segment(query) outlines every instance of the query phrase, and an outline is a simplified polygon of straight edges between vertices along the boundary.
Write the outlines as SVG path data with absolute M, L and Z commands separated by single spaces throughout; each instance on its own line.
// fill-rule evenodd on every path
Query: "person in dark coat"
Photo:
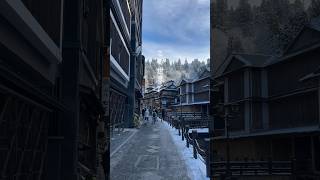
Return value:
M 153 123 L 154 125 L 157 119 L 157 114 L 155 110 L 154 110 L 152 114 L 153 118 Z
M 142 112 L 143 119 L 145 119 L 145 117 L 146 109 L 144 108 L 143 107 Z
M 164 120 L 165 116 L 165 109 L 162 109 L 162 117 L 161 122 Z

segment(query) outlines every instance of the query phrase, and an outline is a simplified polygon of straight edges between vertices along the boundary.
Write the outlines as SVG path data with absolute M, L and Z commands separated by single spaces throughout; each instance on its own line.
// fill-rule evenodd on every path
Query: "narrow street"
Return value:
M 155 125 L 149 124 L 147 126 L 143 126 L 122 148 L 111 157 L 111 180 L 126 180 L 128 179 L 133 180 L 142 179 L 148 180 L 152 179 L 155 180 L 159 179 L 186 180 L 190 179 L 187 175 L 187 169 L 184 162 L 182 161 L 178 151 L 168 131 L 164 125 L 158 121 Z
M 182 156 L 181 151 L 174 142 L 174 138 L 172 138 L 172 132 L 166 123 L 158 119 L 155 125 L 153 125 L 150 118 L 148 125 L 143 125 L 128 141 L 124 143 L 122 148 L 115 152 L 111 152 L 111 179 L 114 180 L 153 180 L 161 179 L 180 180 L 185 180 L 194 179 L 187 166 L 186 159 Z M 112 147 L 113 144 L 111 142 L 111 149 L 117 149 Z

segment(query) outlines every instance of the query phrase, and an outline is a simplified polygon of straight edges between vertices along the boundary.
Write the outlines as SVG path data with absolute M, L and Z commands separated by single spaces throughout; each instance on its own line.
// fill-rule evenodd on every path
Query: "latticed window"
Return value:
M 110 92 L 110 105 L 111 103 L 110 110 L 110 120 L 111 126 L 118 126 L 123 124 L 124 122 L 125 115 L 127 111 L 127 109 L 126 96 L 112 89 Z
M 52 113 L 52 110 L 47 108 L 46 107 L 15 93 L 14 91 L 0 87 L 0 163 L 1 179 L 14 179 L 18 180 L 31 179 L 43 179 L 44 175 L 45 158 L 47 153 L 48 131 L 48 123 Z

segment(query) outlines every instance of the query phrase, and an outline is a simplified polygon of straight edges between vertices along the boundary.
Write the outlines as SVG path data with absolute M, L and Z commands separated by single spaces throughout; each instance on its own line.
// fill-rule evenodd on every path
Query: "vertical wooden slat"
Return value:
M 27 108 L 28 107 L 24 104 L 23 104 L 20 110 L 20 111 L 17 115 L 18 118 L 16 120 L 14 130 L 13 128 L 14 134 L 12 136 L 9 147 L 4 164 L 1 174 L 3 178 L 4 177 L 8 175 L 6 173 L 8 165 L 11 155 L 14 149 L 14 145 L 16 142 L 17 135 L 20 124 L 19 124 L 21 120 L 22 116 L 23 113 L 25 108 Z M 13 103 L 17 102 L 15 101 L 11 102 Z M 9 111 L 11 110 L 9 109 L 8 109 Z

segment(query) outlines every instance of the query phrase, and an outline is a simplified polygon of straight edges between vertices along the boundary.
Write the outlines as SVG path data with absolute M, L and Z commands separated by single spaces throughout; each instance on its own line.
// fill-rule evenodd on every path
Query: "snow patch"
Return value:
M 189 133 L 192 133 L 192 130 L 195 130 L 199 133 L 209 133 L 209 129 L 207 128 L 198 128 L 194 129 L 189 129 Z
M 163 125 L 168 129 L 174 143 L 175 144 L 182 159 L 185 163 L 186 165 L 189 178 L 190 178 L 194 180 L 209 180 L 209 179 L 206 175 L 206 166 L 203 162 L 203 160 L 201 156 L 199 154 L 198 159 L 194 159 L 193 156 L 193 148 L 191 144 L 189 148 L 186 147 L 186 141 L 182 141 L 181 138 L 182 137 L 178 135 L 178 130 L 175 130 L 177 129 L 171 127 L 166 121 Z

